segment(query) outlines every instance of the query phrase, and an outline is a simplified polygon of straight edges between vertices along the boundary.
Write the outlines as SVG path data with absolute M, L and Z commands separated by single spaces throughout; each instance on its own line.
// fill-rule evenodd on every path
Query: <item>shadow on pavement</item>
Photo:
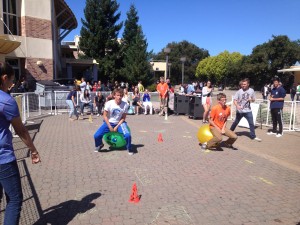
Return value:
M 102 195 L 99 193 L 93 193 L 84 197 L 80 200 L 69 200 L 65 202 L 63 202 L 55 206 L 53 206 L 43 211 L 43 213 L 41 217 L 38 221 L 33 224 L 35 225 L 53 224 L 62 225 L 66 225 L 70 223 L 78 214 L 83 214 L 95 207 L 95 204 L 91 202 L 95 199 L 99 198 Z
M 114 151 L 127 151 L 126 147 L 118 148 L 110 147 L 107 149 L 102 149 L 98 152 L 102 153 L 106 153 Z M 132 144 L 132 152 L 136 154 L 137 152 L 138 154 L 138 148 L 144 147 L 144 145 L 142 144 Z

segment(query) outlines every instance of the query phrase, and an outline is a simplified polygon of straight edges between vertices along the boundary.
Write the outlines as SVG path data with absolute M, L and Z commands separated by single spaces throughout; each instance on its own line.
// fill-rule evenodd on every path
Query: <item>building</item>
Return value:
M 289 68 L 278 70 L 278 72 L 287 73 L 289 76 L 292 73 L 294 77 L 294 78 L 293 82 L 297 84 L 300 84 L 300 65 L 298 61 L 294 66 L 292 66 Z
M 154 75 L 155 79 L 159 79 L 160 76 L 167 77 L 169 77 L 170 79 L 171 73 L 171 63 L 168 63 L 168 74 L 166 74 L 166 61 L 150 61 L 150 66 L 151 64 Z
M 97 80 L 98 76 L 98 64 L 96 60 L 90 59 L 81 59 L 79 58 L 79 54 L 85 55 L 84 54 L 81 50 L 80 52 L 79 46 L 80 36 L 75 36 L 74 41 L 63 41 L 61 45 L 61 58 L 63 75 L 65 75 L 60 79 L 66 80 L 79 79 L 83 76 L 88 80 Z
M 38 80 L 49 80 L 58 79 L 64 76 L 62 68 L 61 51 L 61 42 L 69 33 L 69 32 L 77 27 L 77 21 L 73 13 L 64 0 L 45 0 L 41 1 L 33 0 L 2 0 L 0 3 L 0 38 L 8 40 L 13 40 L 22 44 L 9 54 L 0 54 L 0 61 L 5 61 L 12 65 L 15 71 L 16 80 L 27 79 L 31 89 L 35 90 L 35 82 Z

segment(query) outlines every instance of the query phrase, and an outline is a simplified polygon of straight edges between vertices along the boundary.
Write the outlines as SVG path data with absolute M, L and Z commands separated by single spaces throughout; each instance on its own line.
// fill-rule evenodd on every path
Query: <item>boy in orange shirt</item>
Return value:
M 219 93 L 217 96 L 218 104 L 213 107 L 211 111 L 209 120 L 210 126 L 210 130 L 213 136 L 213 138 L 207 142 L 207 147 L 205 144 L 201 147 L 205 149 L 210 149 L 214 147 L 219 149 L 219 146 L 222 141 L 222 135 L 224 135 L 228 137 L 228 138 L 224 143 L 226 147 L 230 148 L 235 149 L 232 145 L 236 140 L 237 139 L 237 135 L 232 131 L 230 129 L 226 128 L 227 119 L 230 115 L 230 107 L 226 106 L 226 95 L 223 93 Z
M 160 105 L 160 111 L 159 115 L 161 116 L 165 114 L 163 113 L 167 114 L 167 108 L 168 94 L 169 88 L 167 83 L 165 83 L 164 78 L 165 77 L 160 77 L 160 82 L 157 86 L 157 92 L 159 93 Z

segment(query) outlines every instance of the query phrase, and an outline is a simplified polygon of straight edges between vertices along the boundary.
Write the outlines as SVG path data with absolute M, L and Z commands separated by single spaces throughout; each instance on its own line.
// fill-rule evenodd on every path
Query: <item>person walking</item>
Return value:
M 273 88 L 271 91 L 270 97 L 269 98 L 270 102 L 270 106 L 272 121 L 273 126 L 271 130 L 266 134 L 271 135 L 276 135 L 276 137 L 281 137 L 283 134 L 282 112 L 284 104 L 284 99 L 286 95 L 286 92 L 284 88 L 280 85 L 280 81 L 278 77 L 273 78 Z M 279 128 L 277 131 L 277 124 Z
M 73 90 L 71 90 L 67 96 L 66 101 L 66 102 L 70 109 L 69 115 L 69 119 L 70 121 L 74 121 L 75 119 L 72 118 L 72 115 L 76 115 L 75 116 L 78 121 L 79 116 L 77 111 L 76 106 L 77 105 L 75 100 L 77 96 L 77 91 L 80 90 L 79 86 L 74 86 Z
M 19 225 L 20 215 L 23 198 L 20 175 L 13 147 L 12 138 L 12 134 L 9 128 L 12 125 L 16 133 L 28 147 L 31 153 L 31 159 L 33 164 L 41 162 L 39 154 L 31 139 L 31 138 L 26 128 L 22 122 L 17 104 L 13 97 L 10 96 L 7 92 L 13 83 L 14 79 L 14 70 L 9 64 L 0 62 L 0 191 L 0 200 L 3 196 L 2 190 L 4 189 L 7 203 L 5 211 L 4 225 Z
M 253 89 L 249 87 L 250 83 L 250 79 L 246 78 L 240 81 L 240 87 L 241 87 L 236 93 L 233 99 L 234 100 L 234 104 L 236 107 L 236 116 L 235 120 L 232 125 L 231 124 L 230 130 L 234 131 L 236 127 L 240 121 L 243 117 L 247 120 L 250 128 L 250 138 L 259 142 L 262 140 L 256 136 L 255 132 L 255 128 L 253 118 L 253 116 L 250 103 L 255 101 L 255 93 Z

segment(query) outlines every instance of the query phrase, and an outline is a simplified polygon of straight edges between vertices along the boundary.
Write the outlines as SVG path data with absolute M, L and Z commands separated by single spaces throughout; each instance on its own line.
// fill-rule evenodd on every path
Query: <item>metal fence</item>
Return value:
M 32 118 L 44 115 L 56 115 L 70 112 L 66 101 L 69 91 L 56 91 L 52 92 L 48 92 L 38 93 L 31 92 L 23 93 L 12 93 L 12 95 L 16 100 L 19 107 L 20 113 L 23 123 L 25 123 Z M 284 131 L 300 131 L 300 101 L 285 101 L 283 111 L 283 125 Z M 270 101 L 261 99 L 256 99 L 256 103 L 259 103 L 259 111 L 257 117 L 256 123 L 261 124 L 265 126 L 272 126 L 272 121 L 270 111 Z M 154 104 L 154 107 L 158 107 L 159 103 L 158 92 L 151 92 L 151 100 Z M 235 116 L 236 112 L 235 107 L 231 107 L 231 115 L 230 119 L 233 120 Z M 91 97 L 92 101 L 96 95 L 96 92 L 90 92 Z M 102 92 L 103 96 L 106 97 L 112 92 Z M 77 99 L 76 97 L 77 105 L 79 102 L 79 93 L 77 93 Z M 129 100 L 132 101 L 132 93 L 129 93 Z M 232 99 L 228 104 L 233 106 L 233 96 Z
M 283 126 L 283 131 L 287 132 L 288 131 L 300 131 L 300 101 L 285 101 L 283 110 L 282 114 Z M 259 108 L 258 113 L 256 120 L 256 124 L 259 125 L 261 124 L 268 127 L 272 126 L 272 121 L 270 109 L 270 100 L 256 99 L 256 101 L 255 102 L 259 104 Z M 231 109 L 231 113 L 230 120 L 234 120 L 235 118 L 236 112 L 236 108 L 233 104 L 233 97 L 232 95 L 232 100 L 227 104 L 232 106 Z

